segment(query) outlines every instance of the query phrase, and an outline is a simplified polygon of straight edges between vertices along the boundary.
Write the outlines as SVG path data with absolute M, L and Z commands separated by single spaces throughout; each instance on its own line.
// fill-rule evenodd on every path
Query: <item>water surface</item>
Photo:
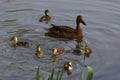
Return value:
M 120 78 L 119 73 L 120 75 L 120 66 L 119 62 L 120 56 L 119 52 L 120 42 L 120 26 L 119 28 L 120 22 L 120 4 L 119 6 L 120 2 L 119 0 L 28 0 L 0 0 L 0 55 L 0 80 L 35 80 L 35 74 L 37 66 L 40 65 L 41 69 L 41 74 L 46 75 L 46 79 L 50 74 L 52 67 L 56 70 L 62 67 L 63 61 L 69 60 L 72 61 L 74 70 L 72 74 L 73 75 L 68 76 L 65 72 L 63 76 L 64 80 L 76 80 L 80 77 L 81 65 L 82 58 L 83 57 L 74 55 L 69 52 L 65 52 L 57 58 L 58 62 L 57 64 L 52 62 L 53 60 L 51 57 L 51 51 L 53 47 L 64 48 L 69 51 L 75 48 L 76 44 L 76 40 L 66 41 L 45 36 L 44 33 L 45 33 L 44 28 L 46 28 L 50 27 L 50 23 L 54 23 L 60 25 L 60 24 L 64 25 L 73 26 L 74 29 L 74 27 L 76 22 L 75 21 L 77 15 L 82 15 L 84 19 L 87 24 L 87 26 L 82 26 L 82 27 L 84 34 L 84 39 L 92 48 L 93 52 L 90 58 L 86 59 L 86 63 L 94 69 L 94 80 L 119 80 Z M 17 35 L 20 39 L 28 41 L 33 43 L 33 45 L 29 48 L 19 47 L 15 49 L 14 48 L 10 46 L 10 39 L 13 35 Z M 38 21 L 41 16 L 44 15 L 44 11 L 45 9 L 49 9 L 51 13 L 52 18 L 51 22 L 48 24 L 44 23 L 41 23 Z M 42 50 L 45 54 L 45 57 L 41 59 L 38 59 L 34 56 L 36 44 L 40 44 L 42 46 Z

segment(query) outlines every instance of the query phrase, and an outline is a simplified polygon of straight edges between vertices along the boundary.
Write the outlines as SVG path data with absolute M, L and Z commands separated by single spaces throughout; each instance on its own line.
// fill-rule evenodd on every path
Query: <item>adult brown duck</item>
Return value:
M 50 20 L 51 19 L 49 10 L 47 8 L 44 13 L 46 14 L 40 18 L 39 21 L 42 22 L 46 21 L 46 22 Z
M 83 32 L 81 26 L 81 22 L 83 25 L 87 25 L 86 24 L 83 19 L 82 16 L 78 15 L 76 19 L 76 28 L 75 29 L 71 27 L 67 26 L 61 26 L 52 24 L 51 23 L 52 27 L 45 30 L 47 30 L 47 34 L 46 32 L 45 35 L 59 38 L 63 38 L 72 39 L 76 38 L 79 39 L 77 38 L 82 39 L 83 37 Z

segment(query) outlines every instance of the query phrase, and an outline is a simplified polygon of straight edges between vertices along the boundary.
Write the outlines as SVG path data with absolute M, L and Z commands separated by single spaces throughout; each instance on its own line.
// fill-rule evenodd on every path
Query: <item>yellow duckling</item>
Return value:
M 91 47 L 88 45 L 86 45 L 85 48 L 85 52 L 84 52 L 86 57 L 90 57 L 90 55 L 92 52 Z
M 51 28 L 45 29 L 47 32 L 46 34 L 45 32 L 45 35 L 53 37 L 61 38 L 74 39 L 74 38 L 78 39 L 82 39 L 83 37 L 83 32 L 81 27 L 81 23 L 85 25 L 86 25 L 86 24 L 83 19 L 82 16 L 78 15 L 76 19 L 76 28 L 75 29 L 71 27 L 67 26 L 64 26 L 60 25 L 62 26 L 51 24 L 53 26 Z
M 62 54 L 64 50 L 63 48 L 59 49 L 61 48 L 53 48 L 52 52 L 52 56 L 55 57 L 58 55 Z
M 88 44 L 87 46 L 86 44 L 85 49 L 79 48 L 81 49 L 75 49 L 73 53 L 77 55 L 85 55 L 86 57 L 90 57 L 90 55 L 92 52 L 91 48 Z
M 79 44 L 77 44 L 75 49 L 73 50 L 73 54 L 78 55 L 83 55 L 84 54 L 83 51 L 83 45 Z
M 46 14 L 40 18 L 39 21 L 41 22 L 45 21 L 49 21 L 51 19 L 49 10 L 47 8 L 44 13 Z
M 43 57 L 44 55 L 42 51 L 41 50 L 40 46 L 39 44 L 36 48 L 36 52 L 35 55 L 39 58 Z
M 13 36 L 11 39 L 11 40 L 13 44 L 11 44 L 15 47 L 20 46 L 28 47 L 30 44 L 28 42 L 18 41 L 18 37 L 17 36 Z
M 72 68 L 73 70 L 72 66 L 72 62 L 68 61 L 64 63 L 64 68 L 66 72 L 67 70 L 67 74 L 70 75 L 72 74 Z

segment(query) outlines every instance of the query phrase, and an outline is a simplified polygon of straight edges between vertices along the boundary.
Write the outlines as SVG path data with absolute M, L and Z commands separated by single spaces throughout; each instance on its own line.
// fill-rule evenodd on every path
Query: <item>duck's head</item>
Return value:
M 41 50 L 41 49 L 40 45 L 37 45 L 36 50 L 36 52 L 40 52 Z
M 84 25 L 86 25 L 86 24 L 83 19 L 81 15 L 78 15 L 76 19 L 77 26 L 78 25 L 81 23 Z
M 58 55 L 58 51 L 57 48 L 53 48 L 52 52 L 53 56 L 54 56 Z
M 18 41 L 18 37 L 17 36 L 13 36 L 11 39 L 12 42 L 13 40 L 13 43 L 17 43 Z
M 45 13 L 46 16 L 49 16 L 50 14 L 49 10 L 47 8 L 44 13 Z

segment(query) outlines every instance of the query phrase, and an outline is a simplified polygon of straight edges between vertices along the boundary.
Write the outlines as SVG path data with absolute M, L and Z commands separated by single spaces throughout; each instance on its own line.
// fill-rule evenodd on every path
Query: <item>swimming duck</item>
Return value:
M 18 41 L 18 37 L 17 36 L 13 36 L 11 39 L 11 40 L 13 44 L 11 44 L 15 47 L 20 46 L 29 47 L 30 44 L 27 42 L 22 41 Z
M 43 52 L 41 50 L 40 45 L 37 45 L 36 50 L 36 51 L 35 55 L 39 58 L 40 58 L 44 56 Z
M 46 14 L 40 18 L 39 21 L 41 22 L 45 21 L 49 21 L 51 19 L 49 10 L 47 8 L 44 13 Z
M 62 54 L 64 50 L 63 48 L 53 48 L 52 52 L 52 56 L 55 57 L 58 55 Z
M 72 62 L 68 61 L 64 63 L 64 68 L 66 72 L 67 70 L 67 74 L 70 75 L 72 72 Z
M 73 52 L 73 54 L 80 55 L 85 55 L 86 57 L 90 57 L 90 55 L 92 52 L 90 45 L 85 45 L 84 50 L 83 47 L 79 49 L 75 49 Z
M 46 29 L 47 33 L 45 33 L 46 35 L 59 38 L 68 38 L 69 39 L 78 38 L 82 39 L 83 35 L 83 33 L 80 23 L 84 24 L 85 26 L 86 24 L 83 20 L 82 16 L 78 15 L 76 19 L 76 29 L 73 28 L 68 26 L 61 26 L 52 24 L 51 23 L 52 27 L 48 29 Z
M 90 55 L 92 52 L 90 45 L 86 45 L 85 48 L 84 52 L 86 57 L 90 57 Z

